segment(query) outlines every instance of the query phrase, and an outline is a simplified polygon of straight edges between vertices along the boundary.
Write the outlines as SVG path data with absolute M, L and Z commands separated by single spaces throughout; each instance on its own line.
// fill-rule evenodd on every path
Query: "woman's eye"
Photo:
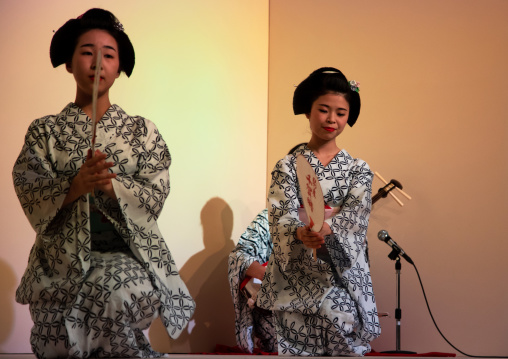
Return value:
M 323 109 L 319 109 L 319 112 L 323 113 L 327 113 L 327 111 Z

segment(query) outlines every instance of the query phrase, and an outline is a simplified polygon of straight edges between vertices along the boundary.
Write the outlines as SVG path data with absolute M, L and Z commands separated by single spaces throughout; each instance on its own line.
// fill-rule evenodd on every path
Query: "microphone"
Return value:
M 386 230 L 382 230 L 378 232 L 378 239 L 388 244 L 393 250 L 395 252 L 402 257 L 411 264 L 415 265 L 414 264 L 412 260 L 403 250 L 390 236 Z M 395 259 L 390 257 L 392 260 Z

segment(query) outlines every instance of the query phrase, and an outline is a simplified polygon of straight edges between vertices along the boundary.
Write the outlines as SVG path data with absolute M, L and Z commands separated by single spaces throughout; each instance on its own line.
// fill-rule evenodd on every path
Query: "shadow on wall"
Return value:
M 0 312 L 0 353 L 5 352 L 3 346 L 9 338 L 13 329 L 14 321 L 14 316 L 13 299 L 15 296 L 15 292 L 17 285 L 17 280 L 14 272 L 10 266 L 5 261 L 0 259 L 0 273 L 3 273 L 0 277 L 0 288 L 2 289 L 0 292 L 0 308 L 3 308 Z
M 159 318 L 154 322 L 149 331 L 149 337 L 153 348 L 159 352 L 172 353 L 194 353 L 213 352 L 216 344 L 235 345 L 234 320 L 234 311 L 229 286 L 227 260 L 229 253 L 234 249 L 235 245 L 231 238 L 233 223 L 233 213 L 230 207 L 223 199 L 216 197 L 211 199 L 206 203 L 201 212 L 201 222 L 203 229 L 203 237 L 204 249 L 191 257 L 183 266 L 179 272 L 196 303 L 196 310 L 189 325 L 176 340 L 169 338 Z

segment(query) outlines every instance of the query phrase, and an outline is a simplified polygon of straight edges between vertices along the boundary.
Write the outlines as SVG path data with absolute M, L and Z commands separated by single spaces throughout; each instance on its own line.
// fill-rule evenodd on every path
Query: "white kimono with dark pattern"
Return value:
M 250 265 L 256 261 L 261 264 L 267 262 L 272 252 L 273 247 L 269 231 L 268 216 L 267 209 L 263 209 L 256 217 L 247 228 L 240 238 L 237 245 L 234 250 L 230 253 L 228 261 L 228 275 L 235 312 L 235 325 L 236 341 L 238 345 L 244 352 L 252 353 L 255 347 L 254 338 L 257 338 L 257 346 L 263 351 L 268 352 L 272 352 L 276 351 L 276 339 L 271 311 L 267 311 L 256 307 L 252 309 L 248 306 L 246 297 L 239 290 L 240 285 L 245 278 L 245 274 Z
M 24 145 L 13 169 L 13 179 L 16 192 L 25 213 L 36 234 L 36 239 L 29 256 L 28 265 L 16 293 L 18 303 L 29 304 L 34 325 L 31 337 L 32 350 L 40 358 L 63 357 L 81 358 L 88 357 L 157 357 L 161 355 L 153 350 L 142 332 L 159 315 L 170 337 L 177 338 L 192 316 L 195 304 L 179 275 L 178 270 L 156 222 L 170 189 L 168 170 L 171 160 L 167 146 L 153 123 L 141 117 L 128 116 L 118 105 L 112 105 L 97 125 L 96 148 L 108 155 L 107 161 L 116 163 L 110 170 L 118 175 L 112 182 L 118 201 L 113 200 L 98 190 L 95 195 L 95 205 L 117 230 L 103 236 L 104 242 L 113 247 L 108 250 L 93 250 L 90 229 L 90 204 L 88 195 L 83 196 L 64 208 L 60 208 L 72 182 L 85 160 L 90 144 L 92 122 L 80 108 L 70 102 L 59 115 L 40 118 L 31 124 L 26 135 Z
M 323 166 L 305 144 L 277 163 L 272 173 L 272 180 L 268 197 L 268 205 L 270 228 L 274 248 L 257 300 L 258 306 L 274 311 L 279 355 L 347 356 L 361 356 L 370 351 L 370 342 L 380 335 L 380 328 L 368 262 L 366 255 L 367 245 L 366 235 L 371 207 L 371 196 L 372 172 L 364 161 L 352 158 L 345 150 L 341 150 L 327 166 Z M 299 220 L 298 209 L 303 202 L 296 174 L 296 158 L 297 154 L 303 154 L 316 172 L 323 192 L 325 205 L 340 209 L 338 213 L 325 221 L 331 228 L 333 234 L 325 237 L 326 252 L 324 246 L 316 262 L 312 257 L 312 250 L 307 248 L 296 237 L 296 229 L 304 224 Z

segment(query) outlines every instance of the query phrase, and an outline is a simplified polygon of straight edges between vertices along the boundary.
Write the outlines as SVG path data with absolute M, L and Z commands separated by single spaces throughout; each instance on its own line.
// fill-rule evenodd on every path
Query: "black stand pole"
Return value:
M 387 256 L 392 260 L 396 260 L 395 266 L 396 272 L 396 286 L 397 308 L 395 309 L 396 327 L 396 350 L 392 351 L 384 351 L 383 353 L 408 354 L 417 354 L 411 351 L 406 351 L 400 350 L 401 345 L 400 341 L 401 327 L 401 320 L 400 295 L 400 280 L 401 264 L 398 250 L 393 249 L 391 253 Z

